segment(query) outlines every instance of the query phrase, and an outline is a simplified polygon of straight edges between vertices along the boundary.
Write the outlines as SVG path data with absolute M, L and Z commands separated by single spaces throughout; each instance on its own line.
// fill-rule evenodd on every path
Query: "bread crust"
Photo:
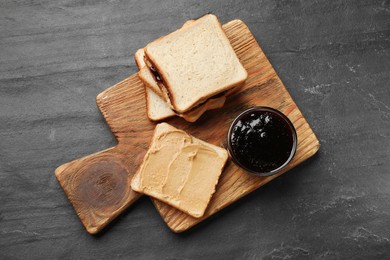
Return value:
M 206 97 L 199 100 L 185 112 L 181 112 L 177 111 L 173 104 L 174 98 L 170 93 L 167 84 L 163 84 L 157 80 L 150 70 L 149 66 L 155 66 L 147 55 L 147 48 L 137 50 L 134 57 L 136 63 L 140 70 L 138 75 L 141 80 L 148 89 L 145 89 L 147 102 L 147 110 L 148 118 L 153 121 L 160 121 L 170 117 L 173 115 L 165 115 L 155 118 L 151 113 L 151 102 L 150 97 L 147 92 L 150 89 L 166 102 L 175 114 L 183 118 L 189 122 L 194 122 L 204 113 L 209 110 L 220 108 L 224 105 L 226 98 L 234 93 L 244 85 L 246 77 L 242 81 L 235 84 L 231 84 L 225 87 L 223 91 L 218 91 L 210 92 L 211 94 Z M 218 20 L 218 25 L 222 31 L 226 41 L 228 42 L 231 49 L 234 52 L 233 48 L 231 47 L 230 42 L 226 36 L 222 27 L 217 18 L 214 16 Z M 182 28 L 175 31 L 176 32 L 184 28 L 189 26 L 195 22 L 194 20 L 188 20 L 182 27 Z M 223 92 L 226 91 L 222 97 L 213 98 L 214 96 Z M 164 80 L 161 70 L 158 72 L 160 77 Z M 166 36 L 158 38 L 155 42 L 164 38 Z M 155 84 L 152 84 L 151 77 L 153 78 Z
M 202 103 L 209 98 L 214 96 L 225 91 L 229 90 L 238 85 L 242 85 L 245 81 L 247 77 L 247 72 L 243 67 L 241 63 L 236 65 L 241 66 L 240 72 L 245 72 L 245 75 L 242 76 L 242 80 L 233 82 L 231 84 L 227 84 L 223 88 L 219 88 L 214 91 L 212 90 L 200 97 L 194 100 L 188 102 L 182 106 L 178 106 L 178 98 L 175 93 L 172 89 L 171 83 L 169 82 L 168 77 L 165 71 L 155 59 L 150 52 L 149 46 L 152 44 L 156 44 L 167 36 L 158 39 L 147 45 L 144 50 L 145 52 L 145 57 L 158 72 L 164 83 L 163 86 L 165 92 L 169 93 L 169 99 L 171 103 L 174 110 L 180 113 L 184 113 L 188 111 L 192 108 Z M 229 51 L 235 54 L 234 50 L 231 45 L 229 40 L 226 35 L 217 17 L 213 15 L 206 15 L 211 16 L 217 21 L 218 26 L 222 33 L 221 35 L 225 44 L 224 46 L 230 49 Z M 175 37 L 179 34 L 188 30 L 197 24 L 198 20 L 188 26 L 179 29 L 171 33 L 169 37 Z M 199 20 L 204 19 L 205 16 L 201 18 Z

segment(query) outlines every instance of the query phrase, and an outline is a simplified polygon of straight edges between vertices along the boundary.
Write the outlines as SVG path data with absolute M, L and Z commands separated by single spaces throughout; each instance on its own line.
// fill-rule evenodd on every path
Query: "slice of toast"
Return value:
M 228 157 L 227 151 L 220 147 L 216 146 L 195 138 L 183 131 L 175 128 L 167 123 L 161 123 L 156 126 L 152 141 L 140 167 L 134 176 L 131 183 L 132 189 L 138 192 L 146 194 L 162 201 L 194 217 L 198 218 L 203 216 L 206 209 L 214 192 L 220 176 Z
M 162 120 L 176 115 L 176 114 L 161 97 L 157 95 L 154 91 L 147 87 L 145 87 L 146 94 L 147 110 L 147 115 L 150 120 L 155 121 L 160 121 Z
M 169 99 L 165 97 L 149 69 L 148 69 L 144 60 L 145 52 L 144 54 L 144 49 L 138 49 L 134 56 L 137 65 L 140 70 L 138 74 L 140 79 L 141 79 L 146 87 L 147 110 L 148 118 L 153 121 L 160 121 L 176 114 L 184 119 L 189 122 L 194 122 L 204 113 L 209 110 L 220 108 L 224 105 L 227 96 L 237 90 L 239 86 L 226 92 L 225 95 L 214 98 L 210 98 L 203 104 L 199 105 L 195 108 L 185 113 L 176 113 L 168 108 L 172 108 Z M 194 20 L 190 20 L 183 24 L 182 28 L 186 27 L 194 22 Z M 151 89 L 154 93 L 150 92 Z M 164 104 L 162 103 L 167 102 Z
M 216 16 L 209 14 L 174 32 L 166 36 L 160 38 L 148 44 L 145 48 L 145 56 L 162 79 L 164 89 L 161 91 L 169 93 L 169 99 L 175 111 L 180 113 L 184 113 L 211 97 L 244 83 L 247 77 L 247 72 L 239 61 Z
M 223 96 L 209 99 L 203 104 L 191 110 L 186 113 L 180 114 L 175 113 L 170 107 L 168 103 L 162 98 L 163 94 L 161 93 L 160 89 L 152 75 L 149 70 L 145 65 L 143 58 L 144 54 L 143 49 L 141 49 L 136 52 L 135 57 L 136 64 L 139 66 L 140 70 L 137 74 L 146 87 L 145 90 L 146 91 L 147 109 L 148 118 L 153 121 L 160 121 L 175 115 L 177 115 L 183 118 L 189 122 L 195 122 L 205 111 L 223 107 L 227 97 Z
M 160 89 L 157 83 L 154 79 L 153 76 L 150 71 L 146 68 L 146 64 L 144 60 L 145 55 L 144 50 L 143 48 L 137 50 L 134 56 L 134 59 L 138 68 L 140 71 L 138 74 L 140 78 L 143 82 L 147 82 L 148 86 L 146 86 L 150 88 L 158 95 L 163 98 L 163 94 Z M 188 20 L 183 24 L 182 28 L 187 26 L 194 22 L 194 20 Z

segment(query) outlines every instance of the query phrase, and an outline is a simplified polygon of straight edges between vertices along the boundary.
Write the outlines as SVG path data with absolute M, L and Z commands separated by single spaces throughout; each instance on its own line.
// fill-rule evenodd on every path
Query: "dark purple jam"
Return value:
M 162 82 L 162 79 L 160 75 L 157 70 L 156 70 L 154 66 L 150 66 L 150 70 L 154 76 L 156 80 L 156 81 L 161 82 Z
M 269 173 L 279 168 L 292 158 L 294 154 L 296 146 L 296 135 L 295 130 L 290 121 L 283 115 L 274 109 L 259 107 L 255 107 L 241 114 L 233 123 L 230 130 L 229 141 L 229 149 L 233 158 L 239 165 L 248 170 L 255 173 Z

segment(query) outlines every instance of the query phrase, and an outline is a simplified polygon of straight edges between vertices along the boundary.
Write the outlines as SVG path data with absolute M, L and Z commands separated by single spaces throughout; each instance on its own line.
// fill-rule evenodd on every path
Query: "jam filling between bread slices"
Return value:
M 173 110 L 172 102 L 170 93 L 169 92 L 166 87 L 165 87 L 163 78 L 162 77 L 159 73 L 157 69 L 155 67 L 147 57 L 148 56 L 144 55 L 144 60 L 146 65 L 150 71 L 152 73 L 153 77 L 157 83 L 157 84 L 162 92 L 166 95 L 169 100 L 167 100 L 172 110 Z
M 163 77 L 160 74 L 156 68 L 152 63 L 147 57 L 145 54 L 144 59 L 145 63 L 151 72 L 157 84 L 160 88 L 162 92 L 166 94 L 168 98 L 170 103 L 172 104 L 172 98 L 164 83 Z M 225 90 L 213 96 L 201 101 L 196 105 L 189 110 L 185 112 L 186 113 L 190 112 L 198 108 L 207 102 L 208 100 L 218 98 L 224 96 L 228 91 Z M 171 109 L 177 114 L 183 114 L 183 113 L 177 112 L 171 105 Z
M 160 75 L 154 67 L 155 66 L 150 66 L 150 69 L 156 81 L 161 83 L 163 82 L 161 77 Z

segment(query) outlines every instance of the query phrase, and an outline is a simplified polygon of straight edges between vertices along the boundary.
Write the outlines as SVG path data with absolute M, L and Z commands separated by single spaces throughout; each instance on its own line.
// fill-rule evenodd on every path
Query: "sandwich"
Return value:
M 133 190 L 148 195 L 166 203 L 196 218 L 203 216 L 214 192 L 223 169 L 228 157 L 227 151 L 220 147 L 208 143 L 198 139 L 166 123 L 161 123 L 156 126 L 150 147 L 146 154 L 140 167 L 132 179 L 131 186 Z
M 165 102 L 168 107 L 177 115 L 181 116 L 188 121 L 194 121 L 207 110 L 223 107 L 227 95 L 244 84 L 248 74 L 237 57 L 218 20 L 214 15 L 209 14 L 194 21 L 188 21 L 183 27 L 168 35 L 160 38 L 148 44 L 145 48 L 138 51 L 135 56 L 137 64 L 140 69 L 139 76 L 146 86 L 162 99 L 159 103 Z M 160 106 L 153 106 L 150 97 L 151 92 L 147 90 L 148 115 L 150 119 L 151 108 Z M 172 112 L 164 114 L 171 117 Z
M 164 100 L 162 91 L 160 89 L 156 81 L 147 67 L 144 61 L 144 53 L 143 49 L 139 49 L 135 55 L 135 59 L 136 63 L 140 70 L 138 73 L 138 75 L 145 87 L 146 98 L 147 112 L 148 118 L 153 121 L 160 121 L 175 115 L 179 116 L 183 118 L 189 122 L 195 122 L 205 111 L 220 108 L 224 105 L 226 98 L 225 96 L 221 96 L 209 99 L 203 104 L 196 107 L 185 113 L 177 113 L 167 104 L 170 101 Z

